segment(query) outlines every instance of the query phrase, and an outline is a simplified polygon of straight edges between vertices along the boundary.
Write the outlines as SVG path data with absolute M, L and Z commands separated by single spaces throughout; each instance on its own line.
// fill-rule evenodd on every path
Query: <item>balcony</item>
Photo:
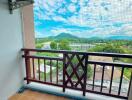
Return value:
M 127 58 L 131 59 L 132 55 L 128 54 L 107 53 L 101 53 L 81 52 L 72 51 L 56 50 L 50 50 L 30 49 L 22 49 L 23 53 L 22 57 L 25 58 L 26 73 L 26 77 L 24 78 L 29 86 L 31 82 L 36 83 L 40 83 L 42 87 L 44 87 L 48 86 L 55 87 L 62 90 L 64 95 L 66 92 L 67 94 L 67 90 L 76 91 L 74 92 L 70 92 L 74 97 L 75 92 L 79 92 L 82 93 L 82 97 L 83 97 L 87 98 L 87 94 L 89 93 L 101 96 L 103 95 L 106 96 L 113 97 L 121 99 L 128 99 L 129 94 L 130 90 L 132 76 L 132 72 L 130 78 L 126 78 L 124 74 L 124 72 L 126 68 L 130 70 L 132 70 L 132 63 L 126 63 L 120 62 L 117 60 L 123 58 Z M 46 54 L 47 53 L 54 54 L 50 56 L 45 56 Z M 105 58 L 102 60 L 97 57 L 101 57 Z M 107 58 L 111 58 L 111 60 L 106 60 Z M 48 90 L 48 88 L 43 88 Z M 50 89 L 51 92 L 53 88 Z

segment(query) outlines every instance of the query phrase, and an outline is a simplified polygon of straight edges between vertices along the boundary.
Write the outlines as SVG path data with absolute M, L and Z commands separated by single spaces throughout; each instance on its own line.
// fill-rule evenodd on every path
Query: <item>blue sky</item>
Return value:
M 81 37 L 89 38 L 90 37 L 100 37 L 119 36 L 132 36 L 132 0 L 35 0 L 34 9 L 34 15 L 35 31 L 36 37 L 40 37 L 55 36 L 61 33 L 67 33 Z

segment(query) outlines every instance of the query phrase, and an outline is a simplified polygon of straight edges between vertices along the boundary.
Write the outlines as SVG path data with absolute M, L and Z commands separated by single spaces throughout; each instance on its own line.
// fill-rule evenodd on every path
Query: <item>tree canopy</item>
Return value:
M 62 50 L 70 50 L 71 48 L 69 46 L 69 41 L 65 40 L 61 40 L 59 43 L 59 49 Z
M 124 53 L 125 52 L 120 46 L 111 44 L 104 44 L 102 45 L 98 45 L 88 50 L 88 51 L 93 52 L 102 52 L 115 53 Z
M 50 44 L 51 49 L 57 49 L 57 43 L 54 41 L 53 40 Z

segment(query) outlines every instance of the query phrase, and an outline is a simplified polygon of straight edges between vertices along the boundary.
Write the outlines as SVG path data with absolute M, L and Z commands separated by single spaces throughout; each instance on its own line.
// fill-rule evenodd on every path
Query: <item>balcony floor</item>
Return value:
M 49 99 L 37 99 L 39 98 L 35 99 L 32 99 L 34 100 L 69 100 L 68 98 L 75 100 L 124 100 L 126 99 L 121 99 L 108 96 L 96 94 L 90 93 L 88 93 L 87 91 L 86 96 L 82 96 L 82 91 L 79 91 L 68 89 L 67 88 L 65 92 L 62 92 L 62 88 L 61 87 L 51 86 L 45 84 L 41 84 L 32 82 L 29 82 L 31 83 L 27 85 L 26 83 L 24 86 L 24 88 L 27 89 L 35 91 L 42 91 L 40 92 L 45 94 L 43 95 L 49 95 L 48 98 Z M 20 100 L 18 99 L 8 99 L 11 100 Z M 54 98 L 56 97 L 60 97 L 60 99 L 57 98 L 57 99 Z M 27 100 L 32 100 L 31 98 Z M 22 100 L 24 99 L 19 99 Z M 51 99 L 50 98 L 51 95 Z M 43 98 L 45 98 L 44 96 Z
M 22 93 L 16 94 L 9 98 L 9 100 L 71 100 L 69 99 L 64 97 L 56 96 L 48 94 L 38 92 L 29 90 L 26 90 Z

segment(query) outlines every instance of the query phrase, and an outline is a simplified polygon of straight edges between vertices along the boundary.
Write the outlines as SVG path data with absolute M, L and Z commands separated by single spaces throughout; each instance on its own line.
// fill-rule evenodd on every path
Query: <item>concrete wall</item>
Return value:
M 31 49 L 35 48 L 35 39 L 34 24 L 34 20 L 33 15 L 34 17 L 33 12 L 33 5 L 29 5 L 22 8 L 22 18 L 23 22 L 22 20 L 23 26 L 23 34 L 24 44 L 24 48 L 33 48 Z M 33 70 L 32 65 L 29 69 L 29 70 L 28 74 L 29 72 L 31 76 L 33 73 L 32 74 Z M 32 54 L 31 52 L 30 54 Z
M 34 17 L 33 12 L 33 5 L 28 5 L 30 6 L 26 6 L 22 8 L 22 12 L 23 24 L 23 29 L 24 43 L 24 48 L 35 48 L 35 37 L 34 26 L 34 22 L 33 15 Z
M 24 71 L 24 67 L 23 60 L 21 56 L 21 48 L 23 48 L 25 43 L 22 41 L 26 39 L 23 39 L 23 34 L 22 34 L 24 30 L 23 29 L 24 25 L 21 20 L 21 15 L 20 10 L 17 10 L 13 11 L 13 14 L 10 14 L 8 8 L 8 0 L 0 0 L 0 100 L 5 100 L 16 92 L 17 92 L 19 88 L 23 85 Z

